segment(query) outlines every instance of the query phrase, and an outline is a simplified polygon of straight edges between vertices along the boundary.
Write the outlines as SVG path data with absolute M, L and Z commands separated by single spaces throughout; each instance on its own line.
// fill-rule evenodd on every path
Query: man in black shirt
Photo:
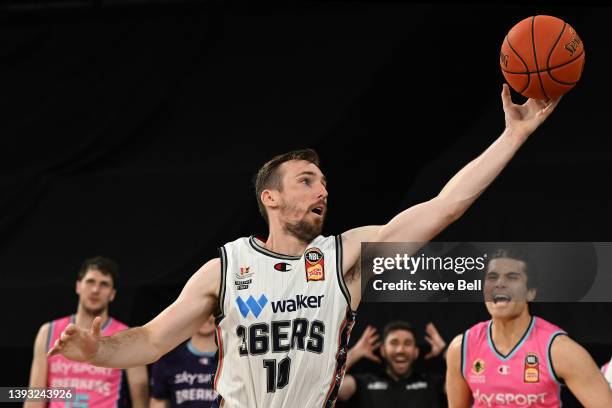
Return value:
M 382 362 L 375 352 L 379 347 L 381 355 L 384 360 L 384 369 L 379 372 L 353 375 L 347 374 L 339 390 L 339 398 L 344 401 L 352 397 L 356 407 L 404 407 L 435 408 L 447 406 L 442 377 L 415 369 L 415 363 L 420 351 L 417 345 L 413 328 L 408 322 L 396 321 L 386 325 L 383 331 L 382 346 L 375 328 L 368 326 L 359 341 L 348 353 L 347 369 L 361 359 L 366 358 L 376 362 Z M 426 340 L 431 344 L 431 351 L 425 356 L 426 360 L 442 353 L 446 345 L 433 324 L 429 323 L 426 328 Z

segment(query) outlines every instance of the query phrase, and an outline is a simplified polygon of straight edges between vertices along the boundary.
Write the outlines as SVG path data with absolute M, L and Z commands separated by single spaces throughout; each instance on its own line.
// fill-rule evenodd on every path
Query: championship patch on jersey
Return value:
M 235 284 L 238 290 L 248 289 L 249 284 L 252 283 L 252 277 L 253 271 L 251 271 L 250 266 L 244 266 L 239 268 L 239 272 L 235 272 Z
M 323 281 L 325 277 L 324 272 L 324 255 L 320 249 L 316 248 L 308 248 L 304 254 L 305 263 L 306 277 L 307 281 Z
M 484 360 L 480 359 L 476 359 L 473 363 L 472 368 L 472 372 L 476 375 L 481 375 L 484 373 L 485 369 L 485 364 Z
M 524 371 L 524 383 L 535 383 L 539 382 L 539 359 L 537 354 L 533 353 L 528 353 L 525 358 Z
M 482 384 L 486 382 L 486 376 L 484 375 L 485 369 L 485 362 L 482 358 L 477 358 L 472 362 L 471 367 L 471 372 L 469 373 L 468 380 L 471 383 L 478 383 Z

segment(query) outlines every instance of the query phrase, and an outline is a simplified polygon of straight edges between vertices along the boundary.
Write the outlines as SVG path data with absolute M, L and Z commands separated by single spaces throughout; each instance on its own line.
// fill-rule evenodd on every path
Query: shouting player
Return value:
M 536 297 L 537 277 L 532 264 L 524 251 L 513 249 L 502 249 L 490 255 L 484 279 L 484 294 L 487 309 L 492 320 L 478 323 L 453 340 L 447 354 L 447 391 L 450 408 L 521 407 L 561 407 L 560 388 L 563 381 L 586 408 L 599 408 L 612 407 L 612 393 L 602 374 L 586 350 L 567 336 L 560 328 L 538 317 L 530 315 L 528 305 Z

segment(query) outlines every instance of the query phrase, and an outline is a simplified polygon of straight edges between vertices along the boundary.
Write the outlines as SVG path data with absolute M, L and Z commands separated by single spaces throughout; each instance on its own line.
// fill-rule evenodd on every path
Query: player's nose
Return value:
M 321 187 L 317 198 L 320 199 L 327 199 L 328 195 L 328 192 L 325 185 L 321 183 Z

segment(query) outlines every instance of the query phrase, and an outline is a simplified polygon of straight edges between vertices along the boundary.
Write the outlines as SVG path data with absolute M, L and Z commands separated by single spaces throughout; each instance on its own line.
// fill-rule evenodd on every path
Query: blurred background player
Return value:
M 151 393 L 150 408 L 159 408 L 196 407 L 205 408 L 210 407 L 217 395 L 213 389 L 213 378 L 217 364 L 215 356 L 217 348 L 215 341 L 215 323 L 213 316 L 186 342 L 164 356 L 153 365 L 151 377 Z
M 414 329 L 410 323 L 403 321 L 395 321 L 387 324 L 383 330 L 382 345 L 375 328 L 368 326 L 355 346 L 348 351 L 347 370 L 364 357 L 380 364 L 381 360 L 375 353 L 378 349 L 384 361 L 384 368 L 378 372 L 353 375 L 347 373 L 339 390 L 339 400 L 346 400 L 351 399 L 352 406 L 359 407 L 395 407 L 402 406 L 428 408 L 446 407 L 446 401 L 442 378 L 418 368 L 416 364 L 420 354 L 420 350 L 417 344 Z M 426 327 L 426 341 L 431 345 L 431 350 L 424 358 L 429 359 L 440 355 L 447 345 L 433 324 L 429 323 Z
M 119 406 L 120 392 L 122 377 L 122 369 L 96 367 L 84 362 L 76 362 L 59 355 L 48 357 L 47 352 L 67 326 L 72 322 L 79 327 L 90 327 L 95 317 L 99 315 L 102 319 L 102 334 L 111 335 L 129 327 L 108 315 L 109 303 L 113 301 L 116 295 L 116 282 L 119 268 L 115 262 L 107 258 L 99 256 L 84 261 L 79 271 L 76 283 L 76 292 L 79 297 L 79 301 L 76 314 L 57 319 L 42 325 L 36 337 L 29 386 L 34 387 L 76 387 L 76 399 L 73 403 L 65 402 L 50 402 L 49 407 L 109 408 Z M 127 368 L 127 378 L 133 407 L 146 407 L 148 402 L 148 378 L 146 366 Z M 26 402 L 24 407 L 29 408 L 47 406 L 46 402 Z
M 484 292 L 486 308 L 491 316 L 491 320 L 479 323 L 467 330 L 452 341 L 447 354 L 447 376 L 446 385 L 450 408 L 479 407 L 557 407 L 561 406 L 560 389 L 563 381 L 582 405 L 588 408 L 599 408 L 612 407 L 612 392 L 588 352 L 558 327 L 538 317 L 530 315 L 528 303 L 536 298 L 537 274 L 525 253 L 515 249 L 497 250 L 490 256 L 484 279 Z

